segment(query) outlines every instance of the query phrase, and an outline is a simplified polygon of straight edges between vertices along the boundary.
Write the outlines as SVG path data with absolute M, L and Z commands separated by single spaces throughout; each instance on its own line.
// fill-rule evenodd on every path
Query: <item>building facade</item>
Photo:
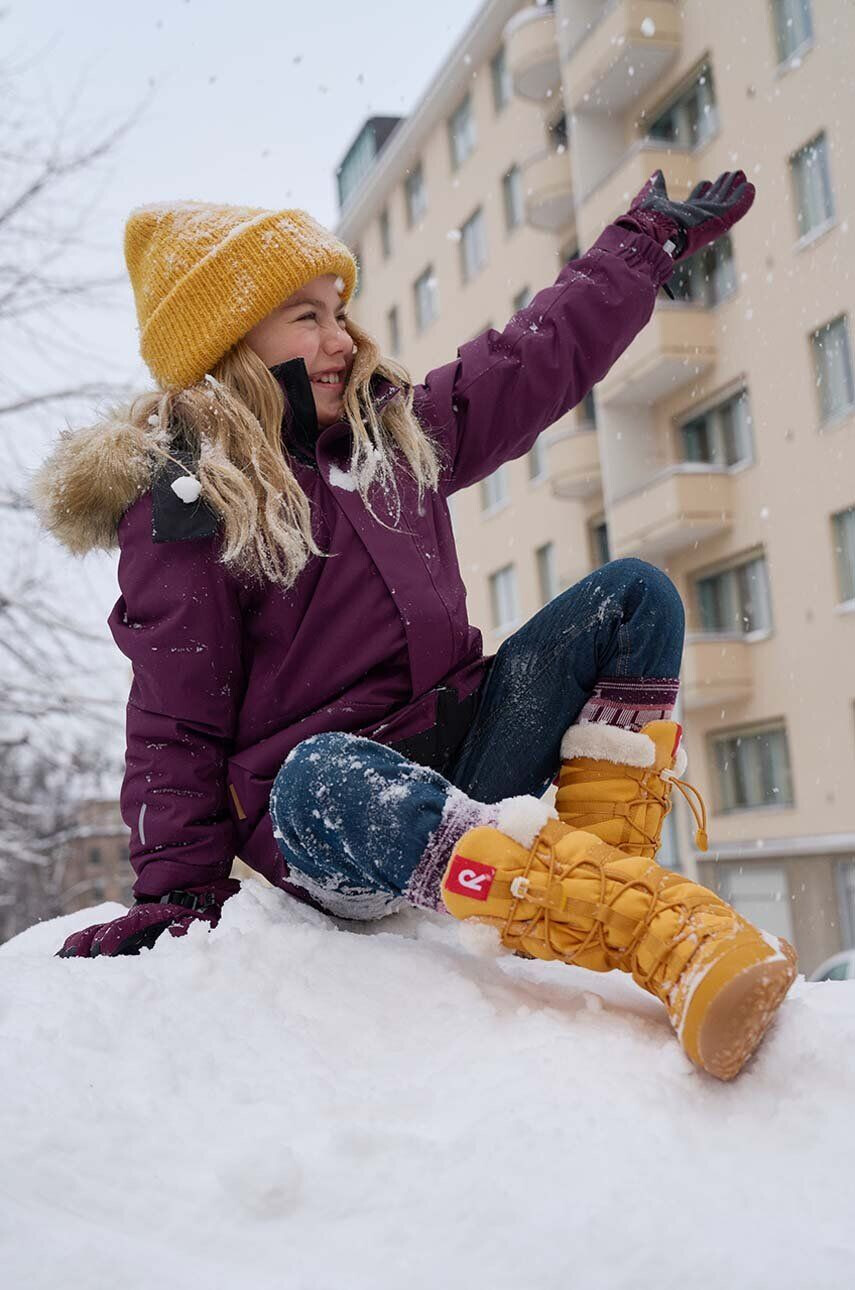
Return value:
M 453 515 L 472 620 L 482 629 L 487 654 L 558 592 L 609 558 L 634 555 L 666 569 L 683 594 L 689 627 L 680 698 L 692 778 L 711 807 L 711 852 L 696 855 L 678 810 L 670 859 L 721 893 L 755 922 L 794 941 L 808 973 L 830 954 L 855 944 L 855 419 L 853 234 L 848 215 L 855 192 L 855 89 L 849 57 L 855 45 L 855 7 L 832 0 L 723 0 L 563 0 L 541 5 L 488 0 L 408 118 L 399 124 L 344 202 L 337 233 L 356 250 L 362 278 L 352 312 L 417 379 L 487 327 L 503 328 L 511 315 L 622 213 L 654 169 L 663 169 L 671 196 L 685 197 L 699 180 L 741 167 L 758 188 L 753 211 L 726 236 L 674 272 L 672 302 L 661 292 L 651 321 L 582 405 L 545 432 L 533 451 L 453 499 Z

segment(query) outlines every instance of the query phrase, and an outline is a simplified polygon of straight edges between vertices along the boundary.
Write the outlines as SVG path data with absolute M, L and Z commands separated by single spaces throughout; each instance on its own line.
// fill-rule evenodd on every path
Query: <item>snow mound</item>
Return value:
M 252 880 L 231 902 L 213 934 L 196 924 L 185 939 L 166 938 L 137 958 L 77 961 L 52 957 L 70 931 L 122 912 L 111 904 L 35 926 L 0 948 L 0 1260 L 6 1285 L 34 1290 L 195 1290 L 367 1290 L 465 1287 L 469 1290 L 647 1290 L 851 1286 L 855 1249 L 850 1188 L 855 1139 L 855 985 L 797 981 L 758 1055 L 735 1082 L 723 1085 L 691 1066 L 679 1047 L 660 1004 L 625 977 L 521 960 L 441 915 L 397 914 L 369 927 L 339 925 Z

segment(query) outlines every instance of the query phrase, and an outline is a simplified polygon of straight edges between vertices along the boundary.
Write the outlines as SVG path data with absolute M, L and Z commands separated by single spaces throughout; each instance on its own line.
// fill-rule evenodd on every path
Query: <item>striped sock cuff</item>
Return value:
M 429 836 L 423 853 L 404 889 L 404 899 L 411 905 L 435 911 L 446 912 L 440 894 L 440 883 L 456 842 L 468 830 L 481 825 L 496 825 L 500 809 L 499 804 L 485 804 L 474 800 L 452 785 L 446 798 L 439 824 Z
M 623 677 L 600 679 L 576 720 L 576 724 L 603 723 L 634 731 L 640 731 L 647 722 L 671 719 L 679 688 L 679 678 L 646 678 Z

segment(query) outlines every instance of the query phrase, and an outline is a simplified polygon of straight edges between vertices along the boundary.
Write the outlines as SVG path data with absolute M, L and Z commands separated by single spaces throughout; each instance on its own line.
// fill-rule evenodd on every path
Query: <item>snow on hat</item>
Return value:
M 141 355 L 160 386 L 186 387 L 197 383 L 224 354 L 282 301 L 317 276 L 329 273 L 338 275 L 342 303 L 349 301 L 357 281 L 357 264 L 348 247 L 301 209 L 271 210 L 185 201 L 147 205 L 132 210 L 125 225 L 124 254 L 134 292 L 139 326 Z

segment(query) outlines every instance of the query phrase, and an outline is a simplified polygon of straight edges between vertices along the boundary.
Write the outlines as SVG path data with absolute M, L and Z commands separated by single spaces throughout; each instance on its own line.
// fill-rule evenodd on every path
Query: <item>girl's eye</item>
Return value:
M 298 320 L 302 321 L 303 320 L 316 318 L 317 316 L 316 311 L 300 316 Z M 342 314 L 338 316 L 337 321 L 343 326 L 347 320 L 347 315 Z

